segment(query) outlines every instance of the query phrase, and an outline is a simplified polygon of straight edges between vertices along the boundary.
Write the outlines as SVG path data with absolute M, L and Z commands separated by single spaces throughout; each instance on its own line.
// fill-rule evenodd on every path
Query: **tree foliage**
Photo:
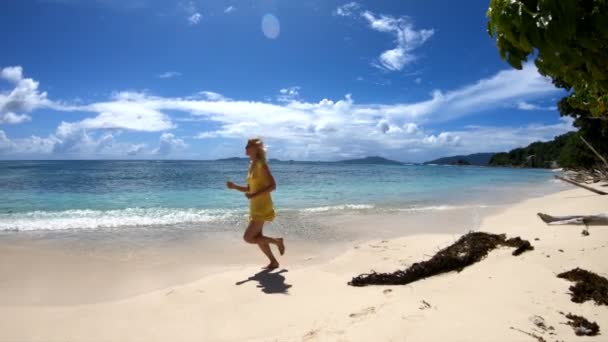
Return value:
M 589 117 L 597 118 L 608 122 L 608 0 L 491 0 L 487 14 L 488 18 L 488 33 L 495 38 L 500 56 L 515 68 L 522 69 L 522 63 L 532 56 L 540 73 L 551 78 L 557 86 L 573 91 L 566 99 L 570 108 L 589 113 Z M 562 111 L 563 116 L 572 114 Z
M 517 148 L 508 152 L 498 153 L 494 154 L 489 163 L 490 166 L 525 167 L 538 168 L 549 168 L 557 166 L 571 169 L 592 168 L 599 166 L 600 162 L 590 149 L 586 147 L 580 138 L 581 131 L 576 132 L 571 132 L 555 137 L 552 141 L 544 142 L 535 142 L 525 147 Z M 604 154 L 608 153 L 607 144 L 596 144 L 600 153 Z
M 590 168 L 595 166 L 599 162 L 590 150 L 584 145 L 580 138 L 580 132 L 571 132 L 555 137 L 553 141 L 543 142 L 535 142 L 525 147 L 514 149 L 508 152 L 500 153 L 495 154 L 490 161 L 489 166 L 495 166 L 525 167 L 538 168 L 549 168 L 557 166 L 568 168 Z

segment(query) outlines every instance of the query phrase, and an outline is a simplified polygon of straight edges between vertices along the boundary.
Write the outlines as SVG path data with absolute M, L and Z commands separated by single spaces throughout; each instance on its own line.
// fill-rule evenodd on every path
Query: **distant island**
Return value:
M 488 166 L 492 157 L 496 154 L 494 153 L 474 153 L 476 154 L 465 155 L 461 155 L 446 157 L 441 158 L 430 161 L 424 162 L 425 165 L 431 164 L 444 165 L 467 165 L 484 166 Z
M 229 158 L 224 158 L 214 160 L 217 161 L 223 162 L 226 161 L 230 162 L 237 161 L 248 161 L 249 159 L 250 158 L 238 157 L 231 157 Z
M 525 147 L 516 148 L 508 152 L 488 153 L 477 153 L 466 155 L 460 155 L 438 158 L 421 164 L 426 165 L 432 164 L 443 165 L 505 167 L 548 168 L 591 168 L 598 163 L 597 157 L 582 143 L 579 132 L 570 132 L 555 137 L 550 141 L 543 142 L 539 141 L 532 143 Z M 411 165 L 416 163 L 401 162 L 378 156 L 369 156 L 363 158 L 334 161 L 282 161 L 278 159 L 269 159 L 270 162 L 299 163 L 336 163 L 360 165 L 370 164 L 381 165 Z M 214 160 L 225 162 L 246 162 L 250 158 L 236 157 L 231 157 Z M 607 144 L 600 142 L 594 141 L 594 146 L 602 154 L 608 154 Z M 598 138 L 592 135 L 593 138 Z
M 376 156 L 372 156 L 363 158 L 335 161 L 327 161 L 323 163 L 332 163 L 355 164 L 369 164 L 392 165 L 404 165 L 405 163 L 388 159 L 382 157 Z M 248 161 L 250 158 L 236 157 L 226 158 L 217 159 L 214 161 L 227 162 L 239 162 Z M 271 162 L 287 162 L 291 163 L 295 162 L 306 163 L 311 163 L 311 161 L 293 161 L 295 160 L 284 161 L 277 159 L 272 158 L 268 160 Z
M 338 161 L 335 163 L 356 164 L 371 164 L 394 165 L 404 165 L 404 163 L 392 160 L 377 156 L 369 156 L 371 157 L 367 157 L 358 159 L 354 159 Z

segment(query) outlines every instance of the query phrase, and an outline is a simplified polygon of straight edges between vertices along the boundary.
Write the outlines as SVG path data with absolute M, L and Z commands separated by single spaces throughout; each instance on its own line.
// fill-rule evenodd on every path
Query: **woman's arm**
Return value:
M 230 181 L 226 183 L 226 184 L 229 189 L 233 189 L 242 192 L 248 192 L 249 190 L 249 186 L 240 186 Z
M 276 188 L 276 183 L 274 177 L 273 177 L 267 164 L 263 164 L 262 167 L 262 171 L 269 182 L 268 186 L 254 193 L 247 193 L 247 197 L 252 198 L 263 194 L 273 192 Z

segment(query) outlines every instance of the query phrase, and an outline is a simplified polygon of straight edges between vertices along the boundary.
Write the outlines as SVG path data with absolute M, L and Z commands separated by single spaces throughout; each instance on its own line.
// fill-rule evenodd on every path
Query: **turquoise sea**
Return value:
M 179 229 L 211 231 L 231 231 L 241 229 L 247 218 L 247 199 L 239 192 L 227 190 L 224 185 L 227 179 L 243 185 L 248 165 L 244 160 L 228 161 L 0 161 L 0 231 L 6 234 L 28 231 L 137 231 L 142 228 L 159 232 Z M 507 204 L 528 196 L 542 194 L 562 189 L 553 180 L 553 172 L 548 170 L 426 165 L 358 165 L 323 162 L 292 162 L 275 161 L 269 164 L 277 183 L 277 191 L 272 194 L 278 216 L 275 224 L 286 230 L 297 230 L 306 219 L 324 215 L 393 212 L 447 211 L 454 208 L 472 208 Z

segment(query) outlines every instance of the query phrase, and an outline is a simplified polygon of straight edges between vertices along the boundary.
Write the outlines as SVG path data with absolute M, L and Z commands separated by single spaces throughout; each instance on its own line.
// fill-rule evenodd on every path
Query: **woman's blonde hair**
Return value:
M 255 146 L 257 151 L 256 159 L 259 160 L 266 162 L 266 150 L 265 146 L 263 142 L 260 138 L 253 138 L 248 140 L 247 145 L 248 146 Z

